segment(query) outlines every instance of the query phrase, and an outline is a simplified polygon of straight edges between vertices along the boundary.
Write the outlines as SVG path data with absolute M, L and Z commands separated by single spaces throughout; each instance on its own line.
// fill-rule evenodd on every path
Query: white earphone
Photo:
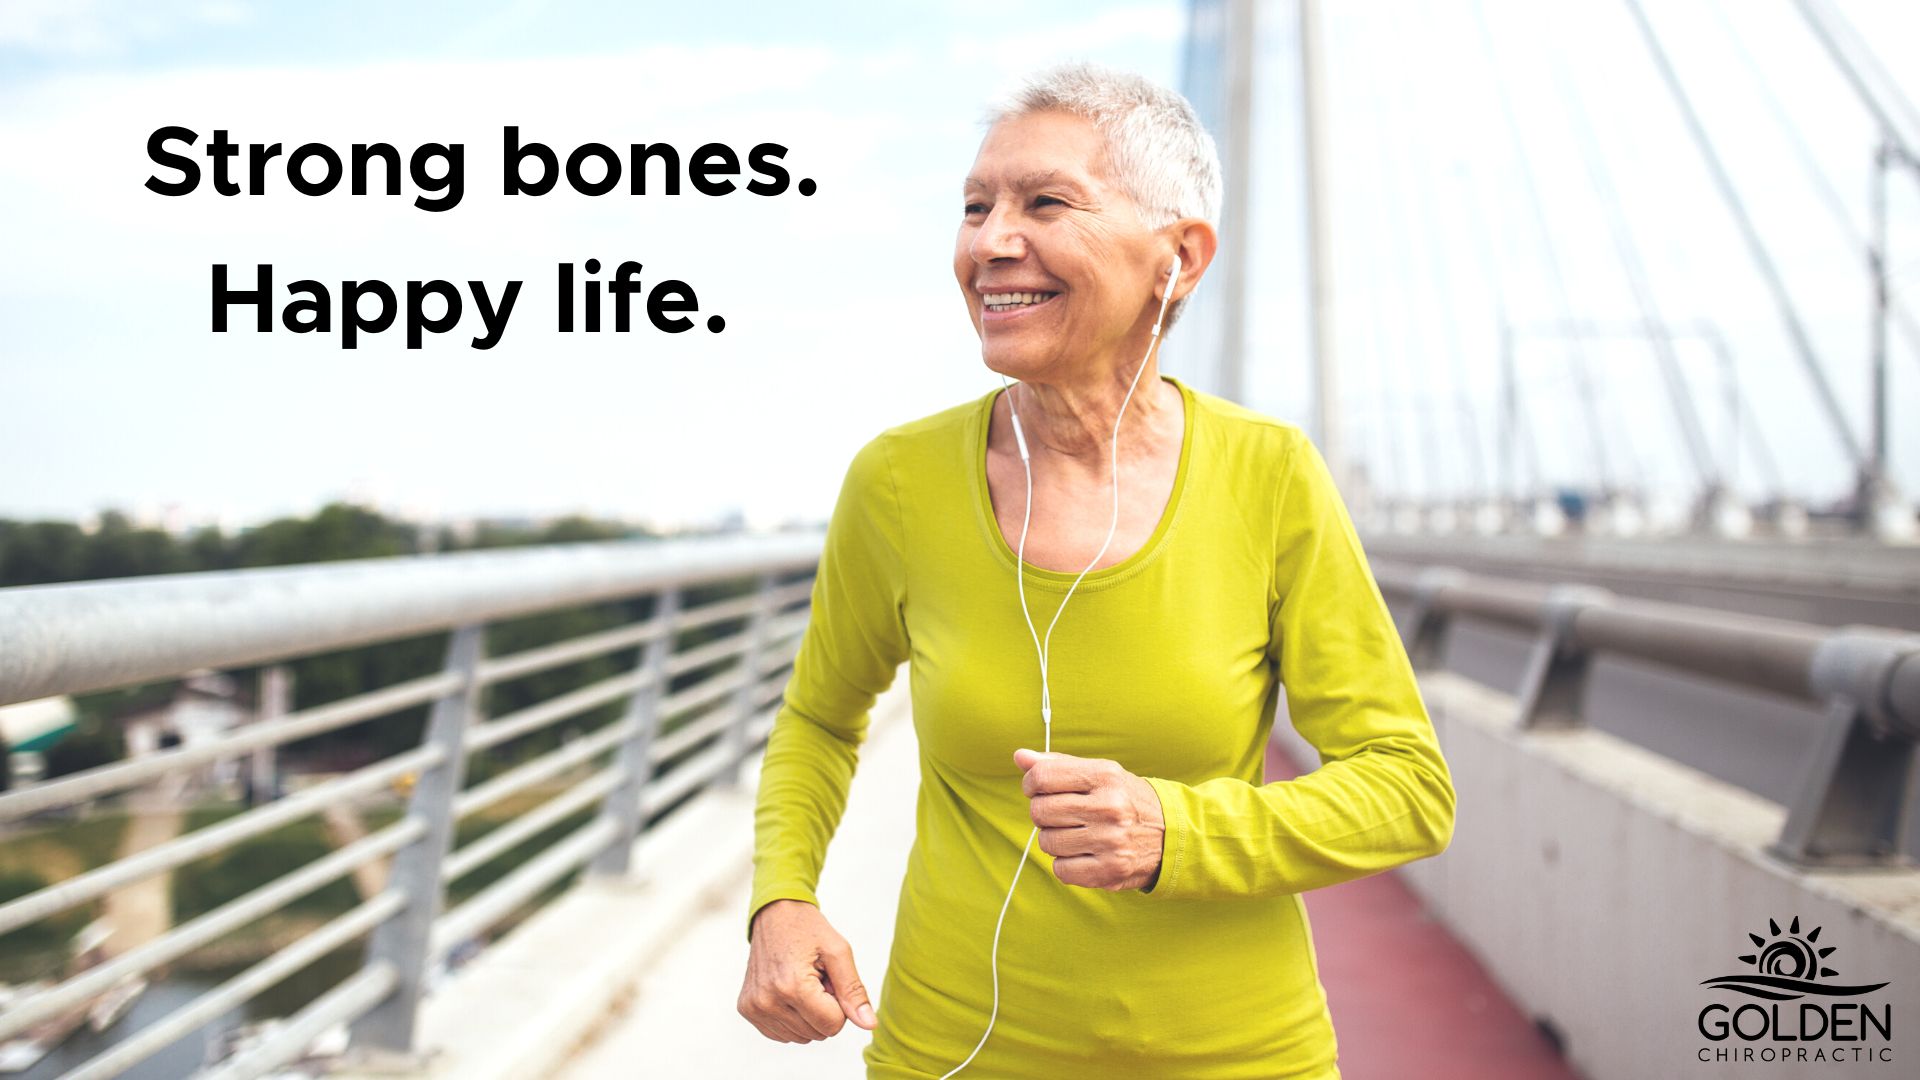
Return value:
M 1042 684 L 1041 712 L 1044 730 L 1044 749 L 1050 753 L 1052 712 L 1047 678 L 1048 650 L 1053 628 L 1079 582 L 1106 551 L 1117 528 L 1118 509 L 1117 437 L 1121 418 L 1156 343 L 1180 271 L 1181 261 L 1176 252 L 1168 274 L 1168 282 L 1156 320 L 1152 328 L 1147 352 L 1136 372 L 1117 416 L 1111 446 L 1111 466 L 1113 473 L 1113 519 L 1106 539 L 1099 551 L 1075 580 L 1057 610 L 1043 643 L 1034 629 L 1024 594 L 1024 547 L 1032 511 L 1032 481 L 1029 452 L 1009 385 L 1009 409 L 1017 446 L 1026 471 L 1026 511 L 1016 563 L 1016 575 L 1023 614 L 1033 635 L 1040 664 Z M 994 990 L 992 1011 L 986 1031 L 969 1057 L 940 1079 L 948 1080 L 968 1065 L 985 1045 L 998 1014 L 997 948 L 1001 929 L 1015 888 L 1038 830 L 1037 825 L 1029 837 L 997 921 L 990 959 Z

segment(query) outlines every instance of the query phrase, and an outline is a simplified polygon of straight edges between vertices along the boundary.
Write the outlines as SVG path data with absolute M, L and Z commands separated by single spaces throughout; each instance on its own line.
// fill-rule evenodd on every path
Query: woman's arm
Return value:
M 747 935 L 752 939 L 754 914 L 775 899 L 795 899 L 818 905 L 815 893 L 826 851 L 841 817 L 874 700 L 891 685 L 909 652 L 904 617 L 904 541 L 902 521 L 883 434 L 859 449 L 848 468 L 828 529 L 811 597 L 811 615 L 765 751 L 755 810 L 754 876 Z
M 1296 779 L 1259 785 L 1224 776 L 1193 785 L 1146 777 L 1161 799 L 1166 839 L 1158 879 L 1147 891 L 1156 897 L 1211 898 L 1297 893 L 1354 879 L 1444 851 L 1452 836 L 1456 794 L 1406 652 L 1368 567 L 1357 534 L 1321 455 L 1305 435 L 1296 431 L 1276 497 L 1276 574 L 1269 656 L 1284 686 L 1292 724 L 1319 752 L 1321 767 Z

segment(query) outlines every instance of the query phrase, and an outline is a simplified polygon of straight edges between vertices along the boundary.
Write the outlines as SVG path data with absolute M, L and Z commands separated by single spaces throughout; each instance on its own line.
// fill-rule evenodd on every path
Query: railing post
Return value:
M 682 592 L 677 584 L 660 590 L 652 619 L 660 623 L 660 634 L 645 646 L 639 668 L 648 675 L 648 682 L 631 697 L 626 717 L 635 722 L 635 733 L 622 745 L 618 760 L 626 778 L 604 799 L 603 814 L 615 821 L 618 831 L 612 842 L 589 864 L 588 873 L 593 876 L 617 876 L 626 874 L 630 866 L 631 850 L 643 826 L 642 815 L 645 789 L 651 778 L 650 748 L 660 722 L 659 709 L 668 689 L 666 664 L 673 651 Z
M 749 676 L 746 682 L 736 690 L 730 706 L 734 712 L 726 734 L 728 748 L 724 767 L 716 774 L 716 782 L 729 787 L 737 785 L 747 751 L 747 731 L 755 710 L 760 683 L 759 662 L 764 651 L 768 625 L 772 615 L 771 592 L 775 587 L 777 575 L 774 571 L 764 571 L 758 576 L 757 599 L 749 626 L 749 643 L 741 657 L 741 664 Z
M 292 677 L 290 668 L 282 663 L 263 669 L 260 674 L 258 690 L 259 700 L 255 723 L 265 724 L 290 713 L 292 700 Z M 277 747 L 267 746 L 255 750 L 249 755 L 248 778 L 249 806 L 258 806 L 279 797 L 276 762 Z
M 1609 602 L 1612 594 L 1592 587 L 1563 585 L 1550 588 L 1542 605 L 1541 625 L 1520 686 L 1517 726 L 1525 729 L 1574 728 L 1585 726 L 1580 707 L 1592 666 L 1592 654 L 1572 640 L 1573 622 L 1583 608 Z
M 1901 715 L 1890 694 L 1895 670 L 1920 650 L 1920 637 L 1861 627 L 1847 627 L 1819 644 L 1809 667 L 1809 690 L 1829 702 L 1825 726 L 1803 772 L 1780 837 L 1766 849 L 1770 855 L 1798 867 L 1869 866 L 1904 866 L 1909 862 L 1902 845 L 1908 783 L 1913 770 L 1916 717 Z
M 1418 573 L 1412 591 L 1413 598 L 1402 634 L 1414 671 L 1424 673 L 1442 668 L 1446 642 L 1451 616 L 1438 602 L 1440 590 L 1458 583 L 1465 577 L 1458 569 L 1450 567 L 1428 567 Z
M 398 972 L 398 983 L 388 997 L 353 1024 L 351 1041 L 356 1058 L 399 1058 L 402 1065 L 415 1060 L 414 1029 L 431 959 L 428 954 L 433 924 L 440 913 L 443 900 L 441 867 L 454 838 L 453 803 L 464 781 L 466 758 L 463 741 L 478 711 L 479 688 L 475 676 L 484 652 L 484 626 L 473 624 L 458 627 L 451 635 L 445 670 L 459 677 L 457 685 L 434 703 L 422 742 L 443 748 L 444 759 L 418 776 L 410 795 L 407 814 L 421 819 L 427 827 L 421 837 L 395 854 L 387 887 L 400 889 L 407 900 L 404 909 L 375 929 L 365 955 L 367 965 L 388 961 Z

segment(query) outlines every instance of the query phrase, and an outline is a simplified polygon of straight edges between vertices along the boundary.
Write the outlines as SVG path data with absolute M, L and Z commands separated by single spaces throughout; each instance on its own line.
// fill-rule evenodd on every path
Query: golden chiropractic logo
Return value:
M 1889 985 L 1885 982 L 1851 985 L 1821 980 L 1839 978 L 1839 972 L 1826 964 L 1837 947 L 1819 945 L 1820 926 L 1802 936 L 1798 916 L 1793 917 L 1785 933 L 1771 917 L 1768 921 L 1769 937 L 1747 934 L 1757 951 L 1736 958 L 1755 970 L 1703 980 L 1700 985 L 1769 1001 L 1768 1006 L 1750 1002 L 1732 1008 L 1718 1001 L 1702 1009 L 1696 1022 L 1701 1035 L 1714 1043 L 1764 1044 L 1701 1046 L 1697 1060 L 1710 1063 L 1892 1061 L 1891 1005 L 1829 1000 L 1864 996 Z M 1800 1002 L 1784 1012 L 1779 1002 Z

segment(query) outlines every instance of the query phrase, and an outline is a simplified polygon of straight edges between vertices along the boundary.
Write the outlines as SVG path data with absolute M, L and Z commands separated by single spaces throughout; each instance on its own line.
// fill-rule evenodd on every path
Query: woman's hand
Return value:
M 1150 887 L 1157 879 L 1162 858 L 1165 827 L 1158 796 L 1150 784 L 1112 761 L 1017 749 L 1014 760 L 1025 771 L 1023 790 L 1030 800 L 1030 815 L 1040 830 L 1039 847 L 1055 857 L 1053 872 L 1063 883 L 1112 891 Z
M 865 988 L 856 971 L 849 943 L 831 927 L 816 905 L 798 900 L 777 900 L 763 906 L 754 918 L 748 969 L 737 1010 L 767 1037 L 776 1041 L 809 1043 L 840 1033 L 847 1019 L 870 1031 L 877 1022 Z

